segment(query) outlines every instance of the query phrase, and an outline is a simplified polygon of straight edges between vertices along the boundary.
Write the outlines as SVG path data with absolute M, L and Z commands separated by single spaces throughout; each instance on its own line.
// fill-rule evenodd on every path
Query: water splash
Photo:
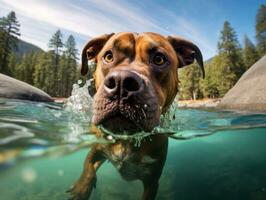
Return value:
M 64 106 L 65 110 L 78 114 L 86 119 L 92 116 L 92 106 L 93 98 L 89 95 L 88 88 L 92 85 L 91 80 L 87 80 L 84 85 L 81 79 L 77 83 L 73 84 L 73 89 L 71 95 L 67 100 Z M 169 132 L 168 129 L 172 128 L 172 124 L 175 119 L 175 115 L 177 107 L 177 104 L 173 103 L 170 107 L 167 113 L 161 116 L 160 122 L 161 120 L 160 126 L 155 128 L 152 132 L 146 132 L 142 131 L 132 135 L 114 133 L 108 130 L 101 126 L 97 127 L 107 136 L 105 138 L 111 142 L 115 142 L 117 140 L 123 140 L 134 141 L 136 146 L 141 145 L 141 141 L 153 134 L 162 133 L 163 130 Z M 75 142 L 80 135 L 80 133 L 84 132 L 80 126 L 74 123 L 70 122 L 69 121 L 69 125 L 71 132 L 66 136 L 69 141 Z M 146 108 L 148 104 L 144 104 L 144 108 Z M 90 118 L 88 121 L 91 122 Z
M 92 105 L 93 99 L 89 94 L 88 89 L 91 85 L 91 80 L 87 80 L 84 84 L 82 80 L 78 80 L 77 83 L 73 84 L 73 88 L 71 94 L 71 96 L 69 97 L 64 105 L 64 109 L 69 112 L 70 116 L 70 120 L 68 120 L 69 133 L 64 137 L 65 140 L 71 142 L 76 143 L 80 142 L 81 138 L 88 132 L 89 128 L 89 126 L 80 126 L 80 124 L 79 120 L 81 120 L 85 123 L 90 124 L 91 120 L 92 112 Z
M 154 128 L 151 132 L 147 132 L 143 131 L 135 133 L 132 135 L 127 135 L 126 133 L 120 134 L 112 132 L 111 131 L 106 129 L 102 126 L 99 126 L 99 129 L 105 134 L 107 139 L 110 138 L 109 141 L 114 142 L 117 140 L 125 140 L 131 142 L 133 142 L 136 147 L 140 146 L 142 142 L 146 140 L 146 139 L 151 140 L 151 136 L 155 134 L 160 134 L 173 135 L 179 129 L 177 128 L 176 130 L 176 125 L 175 121 L 176 119 L 175 114 L 176 116 L 177 107 L 176 103 L 173 103 L 170 107 L 168 111 L 163 115 L 161 115 L 160 120 L 160 125 Z M 144 107 L 147 106 L 145 103 Z M 175 128 L 174 130 L 172 129 Z
M 91 85 L 91 80 L 88 80 L 83 84 L 82 80 L 79 80 L 77 83 L 73 84 L 73 88 L 71 94 L 71 95 L 67 100 L 64 106 L 67 111 L 70 111 L 76 113 L 84 112 L 89 115 L 91 115 L 93 98 L 89 95 L 88 89 Z
M 177 104 L 175 100 L 171 105 L 168 110 L 165 114 L 161 115 L 160 120 L 160 126 L 158 127 L 163 128 L 172 128 L 172 126 L 176 119 L 176 113 L 178 106 L 177 108 Z

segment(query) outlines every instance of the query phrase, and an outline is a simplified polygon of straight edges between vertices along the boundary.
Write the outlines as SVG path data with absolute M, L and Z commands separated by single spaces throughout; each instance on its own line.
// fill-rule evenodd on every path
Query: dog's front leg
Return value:
M 96 179 L 97 181 L 96 172 L 97 170 L 105 160 L 104 158 L 97 149 L 96 146 L 98 145 L 95 145 L 88 154 L 84 163 L 84 168 L 82 173 L 80 177 L 75 183 L 67 192 L 69 192 L 71 196 L 68 200 L 86 200 L 90 197 L 93 187 L 96 187 Z
M 146 181 L 148 182 L 144 181 L 143 183 L 144 187 L 143 197 L 142 195 L 142 200 L 154 200 L 156 196 L 158 188 L 158 180 L 153 180 L 155 181 Z

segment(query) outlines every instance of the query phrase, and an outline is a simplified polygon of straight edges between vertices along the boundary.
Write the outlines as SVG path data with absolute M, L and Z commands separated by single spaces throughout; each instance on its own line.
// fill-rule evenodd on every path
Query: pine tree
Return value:
M 23 56 L 20 62 L 20 63 L 16 68 L 15 73 L 16 71 L 15 77 L 18 79 L 28 83 L 31 85 L 35 84 L 34 83 L 34 79 L 33 75 L 35 70 L 35 66 L 37 63 L 37 54 L 32 52 L 29 53 L 24 55 Z
M 59 72 L 60 80 L 60 86 L 61 96 L 69 96 L 71 93 L 73 83 L 76 81 L 77 77 L 77 61 L 78 51 L 76 48 L 76 43 L 74 37 L 71 35 L 70 35 L 67 40 L 64 46 L 65 46 L 65 49 L 62 56 L 61 55 L 60 64 L 60 74 Z
M 60 30 L 57 30 L 55 34 L 52 37 L 49 42 L 49 46 L 51 49 L 50 54 L 53 61 L 52 63 L 53 69 L 53 76 L 54 76 L 52 85 L 53 85 L 55 93 L 55 96 L 57 96 L 59 80 L 58 80 L 59 62 L 61 51 L 62 46 L 63 48 L 62 35 L 62 34 Z
M 65 96 L 66 91 L 68 86 L 68 81 L 69 77 L 67 76 L 69 76 L 68 71 L 68 65 L 66 56 L 63 52 L 63 54 L 60 58 L 59 65 L 60 66 L 59 71 L 58 77 L 59 81 L 59 85 L 58 88 L 59 86 L 58 96 L 62 97 Z
M 249 38 L 245 35 L 244 38 L 244 44 L 243 55 L 244 61 L 246 68 L 247 69 L 251 67 L 259 58 L 259 56 L 255 46 Z
M 65 54 L 69 59 L 76 60 L 78 59 L 78 50 L 76 49 L 76 45 L 75 38 L 71 35 L 70 35 L 67 40 L 65 44 L 65 50 L 64 52 Z
M 244 73 L 245 69 L 244 62 L 243 64 L 242 51 L 240 45 L 238 41 L 236 33 L 227 20 L 224 24 L 223 29 L 221 32 L 220 42 L 219 40 L 218 45 L 218 50 L 219 54 L 215 61 L 215 65 L 221 66 L 217 69 L 220 73 L 219 77 L 216 78 L 221 80 L 220 81 L 222 88 L 222 92 L 219 94 L 222 95 L 226 93 L 236 82 L 241 76 Z
M 261 57 L 265 55 L 266 53 L 266 5 L 264 4 L 262 4 L 259 9 L 256 16 L 256 34 L 257 44 L 257 48 L 259 52 Z
M 17 46 L 17 41 L 18 41 L 17 37 L 20 36 L 19 29 L 20 25 L 18 21 L 17 20 L 16 15 L 14 11 L 12 11 L 6 16 L 8 17 L 4 17 L 0 18 L 0 66 L 0 70 L 1 72 L 6 74 L 11 75 L 11 69 L 10 71 L 11 66 L 9 66 L 9 57 L 11 53 L 12 49 L 16 48 Z
M 8 62 L 10 67 L 9 68 L 9 69 L 12 73 L 12 75 L 15 79 L 16 77 L 17 72 L 16 71 L 18 66 L 21 61 L 21 59 L 16 56 L 14 52 L 10 52 L 12 53 L 9 55 L 9 60 Z
M 44 52 L 37 55 L 37 62 L 35 66 L 33 77 L 34 77 L 34 86 L 35 86 L 43 90 L 49 94 L 53 96 L 55 96 L 55 92 L 53 82 L 54 84 L 54 73 L 52 69 L 53 68 L 52 64 L 53 62 L 52 55 L 53 57 L 53 52 L 49 51 L 48 52 Z
M 33 73 L 34 81 L 34 86 L 35 86 L 43 90 L 44 90 L 45 74 L 45 66 L 47 58 L 47 55 L 44 51 L 42 54 L 41 52 L 38 56 L 37 62 L 35 66 L 34 75 Z
M 206 98 L 218 98 L 220 94 L 219 94 L 217 76 L 216 74 L 217 70 L 217 66 L 214 65 L 215 60 L 215 56 L 210 62 L 210 63 L 205 64 L 205 70 L 206 74 L 205 79 L 200 79 L 200 86 L 202 93 L 203 97 Z

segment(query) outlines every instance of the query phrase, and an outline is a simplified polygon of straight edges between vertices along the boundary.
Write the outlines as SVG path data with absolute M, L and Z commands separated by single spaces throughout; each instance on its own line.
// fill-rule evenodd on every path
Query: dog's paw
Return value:
M 70 198 L 69 196 L 68 200 L 88 200 L 91 194 L 92 190 L 92 189 L 96 187 L 96 180 L 97 182 L 96 176 L 95 178 L 89 181 L 88 180 L 84 181 L 85 180 L 78 180 L 69 190 L 65 191 L 70 194 Z

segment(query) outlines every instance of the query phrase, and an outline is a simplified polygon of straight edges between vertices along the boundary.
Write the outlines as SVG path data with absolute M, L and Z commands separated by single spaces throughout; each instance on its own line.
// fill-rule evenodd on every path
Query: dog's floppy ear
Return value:
M 83 76 L 87 74 L 89 70 L 88 67 L 88 60 L 94 60 L 94 62 L 97 55 L 101 50 L 105 44 L 114 33 L 110 33 L 112 34 L 105 34 L 101 36 L 94 38 L 87 43 L 83 49 L 82 54 L 81 72 L 81 73 Z M 88 75 L 92 77 L 92 74 L 90 74 Z
M 167 38 L 170 43 L 173 47 L 176 52 L 178 58 L 181 63 L 180 68 L 193 63 L 195 58 L 202 72 L 203 79 L 205 76 L 205 72 L 204 67 L 202 54 L 199 48 L 193 43 L 189 41 L 182 38 L 169 36 Z

